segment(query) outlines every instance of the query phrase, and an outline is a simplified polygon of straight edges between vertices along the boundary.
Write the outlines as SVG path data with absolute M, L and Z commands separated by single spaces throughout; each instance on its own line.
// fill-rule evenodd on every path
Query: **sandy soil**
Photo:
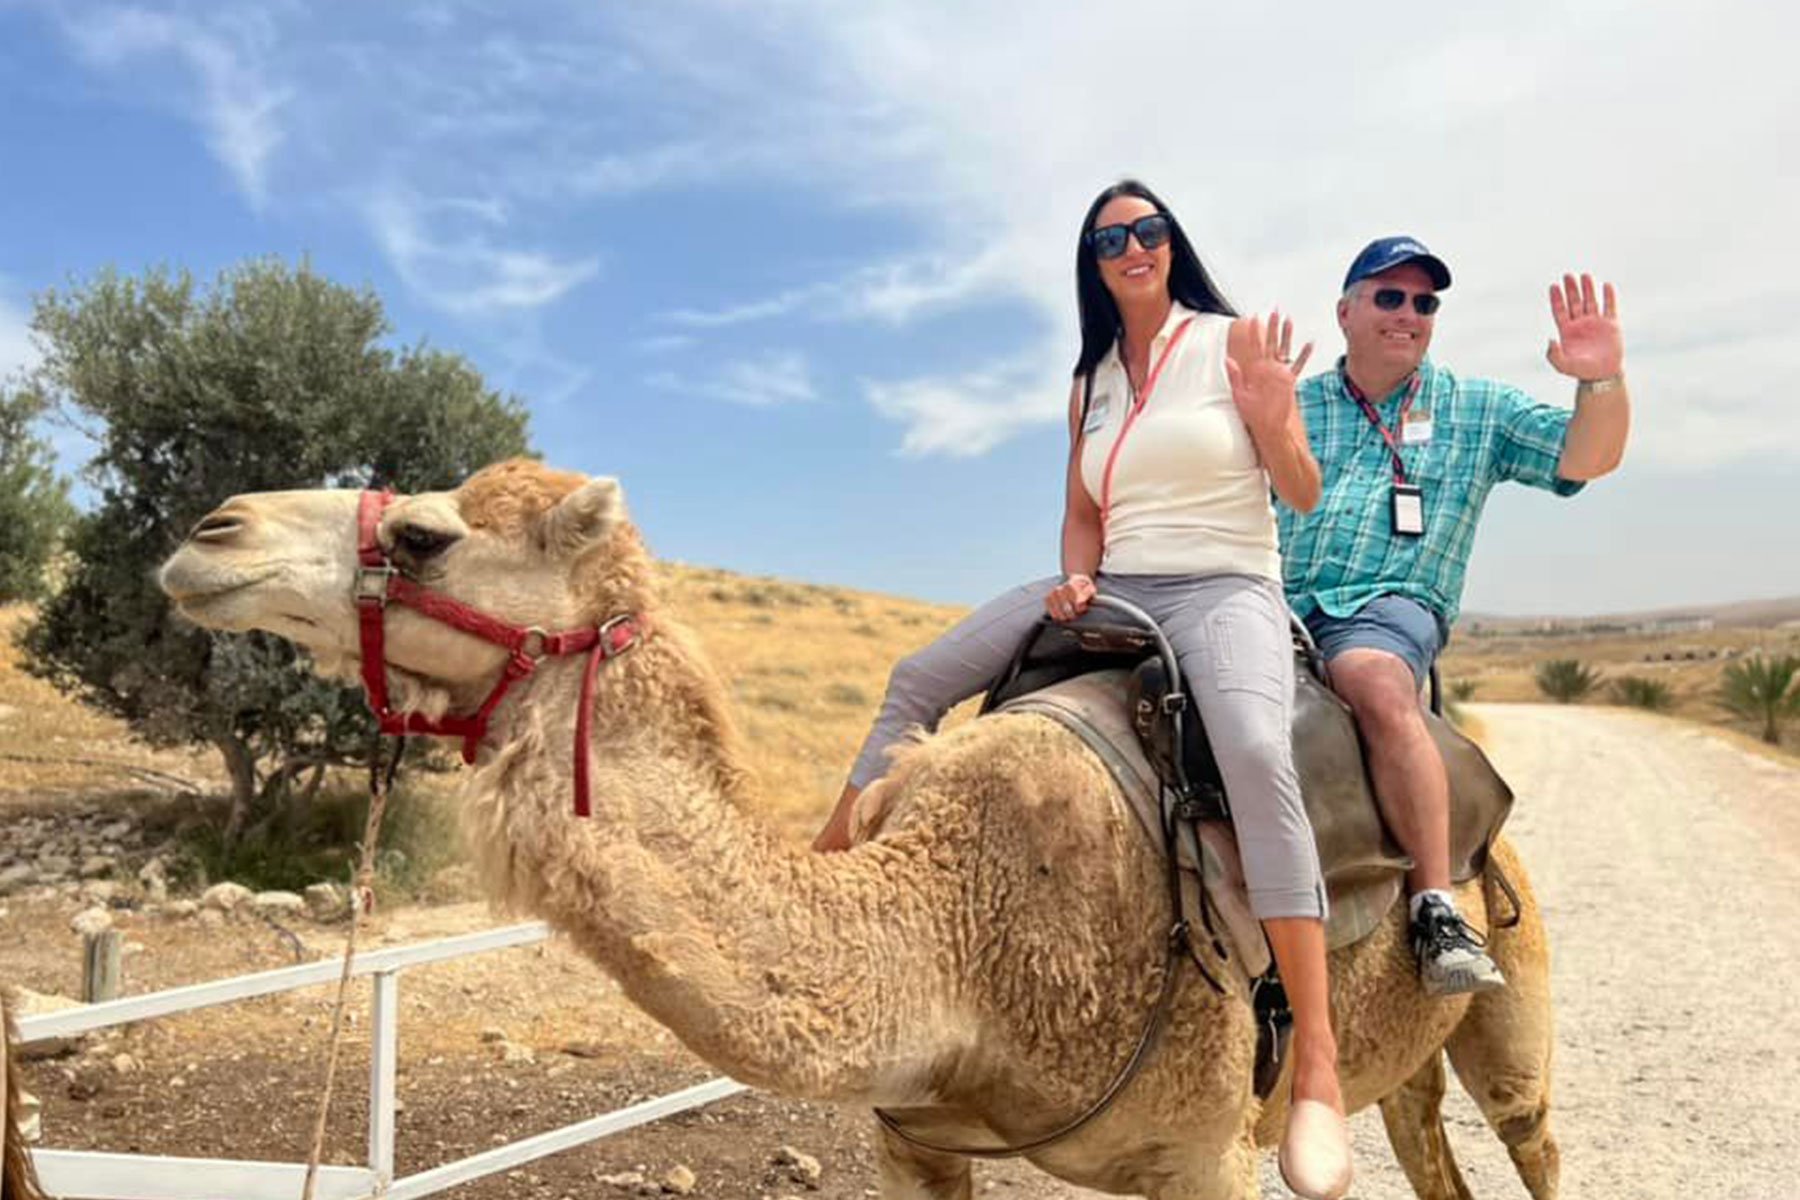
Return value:
M 1492 754 L 1521 797 L 1511 830 L 1524 851 L 1553 936 L 1559 1028 L 1555 1126 L 1564 1147 L 1564 1196 L 1753 1200 L 1793 1195 L 1785 1181 L 1800 1153 L 1800 1086 L 1794 1082 L 1796 1009 L 1788 994 L 1800 975 L 1800 770 L 1752 755 L 1680 721 L 1609 709 L 1478 705 Z M 616 987 L 558 943 L 411 971 L 402 981 L 400 1169 L 403 1174 L 698 1081 L 709 1072 L 621 999 Z M 30 1064 L 26 1073 L 44 1099 L 47 1142 L 62 1147 L 254 1158 L 299 1158 L 306 1139 L 329 997 L 319 989 L 136 1026 L 79 1056 Z M 457 1189 L 459 1197 L 549 1198 L 632 1195 L 602 1178 L 638 1170 L 653 1181 L 678 1163 L 695 1171 L 699 1197 L 866 1197 L 875 1185 L 866 1116 L 751 1095 Z M 257 922 L 206 929 L 120 913 L 120 925 L 141 949 L 126 961 L 128 991 L 144 991 L 293 962 L 293 942 Z M 8 901 L 0 918 L 0 977 L 41 991 L 74 991 L 80 970 L 66 905 Z M 1447 1109 L 1453 1144 L 1471 1186 L 1480 1197 L 1524 1197 L 1497 1141 L 1454 1087 Z M 420 940 L 490 924 L 480 905 L 394 911 L 378 918 L 368 945 Z M 359 1064 L 368 1044 L 359 1019 L 329 1141 L 334 1160 L 358 1160 L 365 1114 Z M 1356 1117 L 1360 1198 L 1409 1196 L 1373 1112 Z M 978 1192 L 1034 1200 L 1085 1197 L 1020 1165 L 977 1166 Z M 813 1191 L 770 1162 L 784 1144 L 818 1157 L 825 1170 Z M 481 1035 L 493 1028 L 534 1052 L 535 1062 L 505 1064 Z M 340 945 L 328 929 L 297 927 L 305 957 L 333 954 Z M 1266 1195 L 1285 1195 L 1267 1163 Z

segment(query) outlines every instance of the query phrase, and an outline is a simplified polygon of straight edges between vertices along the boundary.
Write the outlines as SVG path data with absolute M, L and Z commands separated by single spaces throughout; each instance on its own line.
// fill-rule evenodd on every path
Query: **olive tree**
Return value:
M 100 448 L 84 472 L 99 500 L 71 529 L 69 576 L 23 635 L 31 669 L 128 723 L 155 744 L 211 743 L 221 752 L 233 792 L 223 840 L 234 845 L 249 823 L 281 808 L 292 795 L 309 795 L 327 768 L 366 760 L 369 719 L 357 691 L 314 678 L 289 644 L 264 635 L 207 634 L 176 618 L 152 583 L 152 572 L 198 518 L 234 493 L 287 488 L 388 486 L 407 491 L 447 487 L 491 461 L 528 452 L 526 412 L 517 400 L 494 393 L 466 359 L 421 345 L 395 347 L 378 296 L 329 281 L 305 265 L 258 259 L 228 270 L 205 286 L 185 272 L 156 269 L 134 278 L 108 271 L 37 298 L 31 322 L 44 358 L 26 377 L 26 391 L 87 427 Z

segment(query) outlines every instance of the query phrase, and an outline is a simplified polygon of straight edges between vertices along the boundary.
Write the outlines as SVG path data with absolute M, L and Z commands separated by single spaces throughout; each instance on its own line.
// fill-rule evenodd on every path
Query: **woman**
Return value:
M 934 643 L 896 666 L 882 709 L 816 849 L 845 849 L 853 800 L 885 768 L 886 752 L 912 724 L 933 728 L 946 711 L 993 680 L 1043 613 L 1067 622 L 1085 613 L 1097 587 L 1146 609 L 1166 631 L 1201 711 L 1230 799 L 1253 907 L 1266 932 L 1295 1013 L 1293 1107 L 1280 1155 L 1284 1178 L 1302 1196 L 1337 1197 L 1347 1191 L 1351 1169 L 1327 996 L 1323 882 L 1290 751 L 1293 658 L 1269 488 L 1301 512 L 1317 505 L 1321 481 L 1294 400 L 1294 382 L 1312 347 L 1290 366 L 1291 322 L 1235 318 L 1166 205 L 1140 183 L 1128 179 L 1101 192 L 1084 219 L 1076 266 L 1082 346 L 1069 399 L 1070 450 L 1062 541 L 1063 576 L 1023 586 L 987 604 Z

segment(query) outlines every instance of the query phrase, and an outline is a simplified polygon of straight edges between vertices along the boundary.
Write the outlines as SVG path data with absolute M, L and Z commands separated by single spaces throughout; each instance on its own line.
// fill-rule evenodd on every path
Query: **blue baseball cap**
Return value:
M 1371 241 L 1357 256 L 1351 265 L 1344 281 L 1343 290 L 1348 291 L 1355 283 L 1407 262 L 1417 262 L 1428 272 L 1436 289 L 1445 290 L 1451 286 L 1451 274 L 1444 262 L 1429 251 L 1422 243 L 1408 236 L 1392 236 Z

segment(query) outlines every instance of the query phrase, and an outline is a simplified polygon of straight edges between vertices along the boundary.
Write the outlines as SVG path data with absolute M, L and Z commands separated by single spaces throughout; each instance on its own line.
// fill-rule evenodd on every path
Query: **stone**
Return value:
M 168 919 L 175 920 L 191 919 L 201 911 L 198 903 L 192 900 L 183 899 L 163 903 L 158 910 L 159 914 Z
M 646 1184 L 646 1179 L 642 1171 L 627 1171 L 609 1174 L 601 1174 L 596 1176 L 596 1182 L 602 1185 L 624 1190 L 635 1190 Z
M 89 879 L 80 885 L 77 894 L 85 904 L 96 906 L 108 906 L 119 895 L 119 885 L 111 880 Z
M 130 820 L 118 820 L 104 827 L 100 832 L 101 837 L 110 841 L 118 841 L 129 837 L 135 830 Z
M 486 1044 L 505 1043 L 508 1039 L 507 1033 L 503 1028 L 496 1026 L 490 1026 L 482 1029 L 478 1035 L 481 1043 Z
M 259 914 L 270 917 L 298 917 L 306 911 L 306 903 L 302 896 L 289 891 L 268 891 L 255 894 L 251 900 L 251 907 Z
M 531 1047 L 508 1041 L 499 1042 L 500 1061 L 507 1065 L 530 1065 L 536 1062 L 535 1054 Z
M 693 1194 L 698 1183 L 696 1174 L 687 1166 L 678 1164 L 670 1169 L 661 1179 L 661 1187 L 664 1193 L 683 1196 Z
M 320 882 L 307 887 L 303 893 L 307 911 L 313 920 L 323 923 L 343 920 L 349 916 L 349 902 L 346 890 L 333 882 Z
M 116 865 L 116 859 L 103 854 L 96 854 L 85 858 L 81 865 L 79 873 L 83 879 L 95 879 L 112 873 Z
M 66 855 L 45 852 L 38 857 L 37 866 L 40 879 L 45 882 L 57 880 L 69 874 L 74 868 L 74 860 Z
M 206 889 L 200 900 L 201 907 L 224 913 L 232 913 L 254 896 L 250 889 L 234 882 L 223 882 Z
M 200 923 L 209 927 L 216 927 L 224 925 L 227 919 L 225 913 L 213 908 L 202 908 L 199 913 L 199 919 Z
M 96 936 L 112 928 L 113 920 L 111 913 L 103 907 L 94 907 L 83 910 L 70 920 L 70 929 L 84 937 Z
M 121 1053 L 111 1058 L 111 1066 L 115 1073 L 122 1075 L 134 1074 L 143 1068 L 141 1062 L 130 1054 Z
M 818 1159 L 785 1144 L 777 1151 L 772 1160 L 774 1164 L 785 1169 L 788 1179 L 812 1189 L 819 1187 L 823 1172 L 822 1165 Z
M 148 859 L 137 873 L 137 877 L 145 892 L 146 899 L 149 903 L 160 904 L 167 900 L 167 870 L 165 860 L 159 856 Z
M 40 883 L 37 867 L 30 865 L 20 864 L 0 869 L 0 896 Z

